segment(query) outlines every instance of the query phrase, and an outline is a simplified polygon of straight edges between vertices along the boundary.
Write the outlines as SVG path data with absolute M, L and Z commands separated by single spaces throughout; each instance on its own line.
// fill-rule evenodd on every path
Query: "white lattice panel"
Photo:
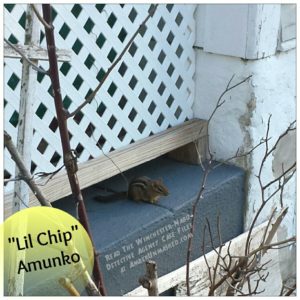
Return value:
M 146 30 L 139 34 L 128 51 L 104 84 L 94 100 L 72 119 L 67 120 L 71 138 L 71 147 L 77 151 L 80 163 L 103 154 L 96 143 L 101 145 L 104 152 L 111 151 L 180 123 L 192 117 L 192 107 L 194 96 L 194 83 L 195 59 L 192 46 L 195 38 L 194 5 L 186 5 L 160 4 L 153 18 L 149 19 Z M 53 5 L 56 43 L 58 48 L 73 50 L 71 63 L 60 63 L 60 80 L 65 107 L 71 112 L 82 102 L 88 93 L 96 87 L 101 77 L 116 57 L 120 53 L 135 31 L 148 14 L 149 5 L 139 4 L 132 5 L 76 4 Z M 49 77 L 39 75 L 34 107 L 34 131 L 32 151 L 32 172 L 44 171 L 49 172 L 62 165 L 62 154 Z M 20 87 L 21 65 L 19 60 L 5 59 L 4 75 L 5 79 L 5 128 L 16 141 Z M 18 5 L 7 4 L 4 9 L 5 19 L 4 36 L 14 43 L 24 43 L 24 28 L 26 4 Z M 5 149 L 5 167 L 6 177 L 14 176 L 14 165 Z M 41 44 L 45 47 L 45 35 L 41 32 Z M 12 182 L 5 187 L 7 191 L 12 189 Z M 42 66 L 47 70 L 48 62 L 41 62 Z

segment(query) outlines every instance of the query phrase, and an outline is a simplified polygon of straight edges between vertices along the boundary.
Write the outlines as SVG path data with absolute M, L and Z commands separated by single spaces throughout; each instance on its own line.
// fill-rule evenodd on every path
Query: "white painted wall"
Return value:
M 253 75 L 251 81 L 238 87 L 230 92 L 225 97 L 226 103 L 220 108 L 212 121 L 209 129 L 211 149 L 217 159 L 225 159 L 235 154 L 238 148 L 248 150 L 259 142 L 261 138 L 265 136 L 269 114 L 272 114 L 270 130 L 270 146 L 274 143 L 279 135 L 283 132 L 296 117 L 296 84 L 295 17 L 295 7 L 277 4 L 255 4 L 245 5 L 199 5 L 196 17 L 197 30 L 196 55 L 196 97 L 194 105 L 194 112 L 196 117 L 207 119 L 214 108 L 219 95 L 223 92 L 231 76 L 235 74 L 232 84 L 236 83 L 249 75 Z M 248 227 L 261 201 L 257 176 L 264 149 L 260 148 L 247 158 L 240 159 L 234 162 L 248 171 L 249 176 L 246 184 L 247 194 L 246 212 L 236 212 L 245 214 L 245 231 Z M 278 176 L 278 169 L 282 162 L 288 164 L 290 160 L 295 161 L 295 153 L 296 145 L 295 135 L 291 135 L 283 144 L 275 157 L 270 157 L 263 174 L 265 182 L 271 181 Z M 280 240 L 295 234 L 295 211 L 296 195 L 295 180 L 291 180 L 287 186 L 284 196 L 284 205 L 289 207 L 289 212 L 279 233 Z M 287 249 L 282 256 L 283 260 L 282 271 L 285 275 L 292 272 L 286 258 L 292 253 L 293 249 Z M 257 223 L 267 220 L 272 207 L 278 206 L 278 199 L 274 200 L 263 212 Z

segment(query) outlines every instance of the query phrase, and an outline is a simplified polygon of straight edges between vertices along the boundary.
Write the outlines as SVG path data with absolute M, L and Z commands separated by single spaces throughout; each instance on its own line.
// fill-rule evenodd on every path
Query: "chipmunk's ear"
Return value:
M 162 178 L 161 177 L 159 178 L 158 179 L 159 182 L 163 182 Z

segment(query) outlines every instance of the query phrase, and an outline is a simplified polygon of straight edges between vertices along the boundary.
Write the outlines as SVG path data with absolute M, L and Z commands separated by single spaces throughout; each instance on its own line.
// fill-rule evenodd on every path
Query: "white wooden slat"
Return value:
M 27 57 L 32 60 L 48 60 L 48 54 L 47 49 L 35 46 L 29 45 L 31 46 L 17 44 L 16 47 Z M 10 46 L 6 44 L 4 46 L 4 57 L 7 58 L 14 58 L 21 59 L 22 57 L 21 55 Z M 71 52 L 68 50 L 61 49 L 57 49 L 56 52 L 57 57 L 58 61 L 70 61 L 71 59 Z

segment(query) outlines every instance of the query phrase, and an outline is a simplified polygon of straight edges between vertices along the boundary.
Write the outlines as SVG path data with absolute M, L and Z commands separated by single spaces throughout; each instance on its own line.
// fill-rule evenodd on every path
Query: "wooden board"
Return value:
M 25 45 L 15 44 L 14 46 L 18 48 L 25 56 L 32 60 L 48 60 L 48 50 L 41 47 L 33 45 Z M 71 61 L 71 58 L 72 54 L 71 50 L 61 49 L 56 49 L 57 57 L 58 61 L 63 62 L 67 62 Z M 4 57 L 11 58 L 22 58 L 20 54 L 8 45 L 4 43 Z
M 182 124 L 170 128 L 157 134 L 151 136 L 127 146 L 111 152 L 109 156 L 113 161 L 103 155 L 99 157 L 86 162 L 79 165 L 78 176 L 81 189 L 85 188 L 120 173 L 115 163 L 123 172 L 133 167 L 156 158 L 173 150 L 189 143 L 200 139 L 204 144 L 207 130 L 207 124 L 205 120 L 193 119 Z M 71 194 L 71 190 L 65 170 L 62 170 L 50 181 L 45 185 L 40 187 L 46 198 L 51 202 Z M 4 214 L 5 218 L 11 215 L 12 197 L 12 193 L 5 196 L 4 207 Z M 32 193 L 30 195 L 30 206 L 40 205 Z

